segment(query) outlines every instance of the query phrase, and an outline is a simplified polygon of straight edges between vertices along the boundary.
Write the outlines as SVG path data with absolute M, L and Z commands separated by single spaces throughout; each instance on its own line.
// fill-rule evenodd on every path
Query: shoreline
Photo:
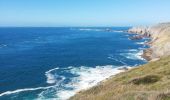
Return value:
M 141 40 L 145 38 L 151 39 L 147 41 L 145 41 L 143 45 L 148 46 L 150 46 L 148 48 L 144 49 L 142 54 L 141 57 L 147 61 L 150 62 L 148 61 L 152 61 L 151 55 L 153 51 L 150 49 L 151 45 L 150 43 L 152 40 L 151 35 L 148 31 L 148 33 L 145 33 L 133 31 L 130 29 L 127 31 L 129 34 L 133 34 L 134 35 L 128 38 L 133 41 L 134 40 Z
M 159 60 L 160 60 L 161 57 L 165 57 L 169 55 L 170 55 L 170 51 L 168 54 L 165 53 L 161 55 L 158 53 L 161 52 L 162 52 L 164 51 L 159 49 L 160 45 L 158 45 L 157 46 L 157 41 L 158 43 L 161 42 L 160 43 L 163 41 L 158 41 L 158 40 L 164 38 L 160 36 L 159 35 L 160 33 L 161 35 L 161 30 L 166 29 L 168 25 L 169 26 L 168 28 L 170 27 L 170 23 L 163 23 L 163 24 L 159 24 L 155 26 L 149 27 L 134 27 L 128 30 L 127 32 L 130 34 L 134 34 L 134 36 L 129 39 L 133 40 L 137 40 L 145 38 L 149 38 L 151 40 L 146 42 L 145 41 L 144 45 L 148 45 L 150 47 L 148 48 L 143 50 L 143 55 L 142 53 L 141 57 L 148 61 L 147 64 L 141 65 L 142 66 L 149 64 L 150 62 L 154 62 L 153 63 Z M 113 78 L 117 76 L 121 75 L 121 73 L 131 72 L 133 68 L 132 69 L 128 69 L 115 75 L 111 76 L 108 78 L 102 81 L 101 81 L 99 85 L 101 84 L 105 84 L 103 83 L 109 81 Z M 71 96 L 70 100 L 76 96 L 80 94 L 81 97 L 81 93 L 86 92 L 89 90 L 87 89 L 88 90 L 83 90 L 77 93 L 72 97 Z M 169 49 L 169 44 L 168 46 L 161 45 L 161 46 L 165 48 L 168 47 Z M 170 36 L 167 34 L 162 35 L 165 37 Z M 98 85 L 91 88 L 93 91 L 93 88 L 98 87 Z M 159 52 L 157 52 L 153 51 L 156 50 L 158 49 Z M 168 43 L 169 41 L 168 42 L 166 41 L 165 43 Z M 157 33 L 158 35 L 154 35 Z M 140 68 L 140 67 L 141 66 L 137 67 Z M 170 28 L 168 31 L 169 32 Z M 163 27 L 161 26 L 163 25 Z M 163 32 L 165 32 L 164 30 Z
M 145 49 L 143 52 L 143 57 L 149 61 L 156 61 L 160 59 L 162 57 L 166 57 L 170 55 L 170 33 L 169 35 L 170 31 L 170 23 L 160 23 L 152 26 L 146 27 L 133 27 L 127 31 L 128 33 L 133 34 L 137 34 L 137 36 L 132 38 L 137 39 L 145 38 L 150 38 L 150 41 L 146 42 L 145 44 L 149 46 L 149 48 Z
M 120 71 L 120 72 L 110 76 L 111 77 L 106 78 L 95 85 L 86 89 L 83 89 L 79 91 L 74 95 L 67 100 L 71 100 L 69 99 L 73 97 L 76 95 L 88 90 L 89 89 L 90 89 L 99 85 L 107 81 L 110 81 L 108 80 L 120 74 L 131 70 L 137 67 L 133 66 L 130 66 L 132 67 L 127 66 L 125 67 L 120 67 L 116 69 Z M 145 57 L 147 56 L 142 56 L 144 55 L 144 51 L 142 54 L 143 55 L 137 55 L 139 56 L 143 59 L 147 61 L 148 63 L 149 59 Z M 142 45 L 147 45 L 145 43 Z M 128 32 L 128 34 L 132 34 L 130 33 Z M 145 49 L 141 51 L 143 51 L 147 49 Z M 140 52 L 141 50 L 138 51 Z M 142 37 L 141 39 L 143 39 Z M 147 42 L 149 42 L 148 40 Z

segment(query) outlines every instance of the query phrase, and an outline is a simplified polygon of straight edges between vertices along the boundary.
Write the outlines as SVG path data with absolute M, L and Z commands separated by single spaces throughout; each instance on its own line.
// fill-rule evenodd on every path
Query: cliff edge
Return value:
M 154 26 L 148 27 L 134 27 L 128 30 L 129 33 L 143 34 L 147 34 L 150 35 L 151 39 L 151 41 L 147 43 L 150 47 L 149 49 L 144 50 L 144 56 L 148 57 L 150 61 L 151 60 L 158 59 L 161 57 L 165 57 L 170 55 L 170 23 L 161 23 Z

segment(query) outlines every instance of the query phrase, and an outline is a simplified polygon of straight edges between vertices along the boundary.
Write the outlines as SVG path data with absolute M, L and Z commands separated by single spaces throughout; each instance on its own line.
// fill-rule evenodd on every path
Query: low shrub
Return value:
M 132 83 L 136 85 L 145 84 L 149 84 L 154 83 L 160 80 L 160 77 L 157 75 L 145 75 L 147 76 L 135 78 L 130 81 L 130 83 Z

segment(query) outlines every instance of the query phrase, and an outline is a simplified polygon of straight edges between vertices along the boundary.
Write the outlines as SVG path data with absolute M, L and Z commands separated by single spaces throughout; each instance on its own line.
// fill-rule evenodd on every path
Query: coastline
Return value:
M 132 66 L 130 67 L 126 66 L 124 67 L 120 67 L 116 69 L 120 71 L 119 72 L 114 74 L 115 75 L 111 75 L 111 76 L 106 78 L 102 80 L 97 84 L 91 87 L 84 89 L 81 90 L 76 93 L 73 97 L 75 96 L 76 95 L 88 90 L 89 89 L 90 89 L 104 83 L 108 81 L 112 78 L 122 73 L 127 72 L 137 67 L 133 66 L 132 68 Z M 146 61 L 150 61 L 150 58 L 149 57 L 145 57 L 148 55 L 144 55 L 144 50 L 147 50 L 145 49 L 143 50 L 142 51 L 143 53 L 139 55 L 136 55 L 141 57 L 139 58 L 146 60 Z M 131 32 L 125 31 L 120 31 L 123 32 L 128 32 L 128 34 L 131 34 Z M 145 41 L 143 44 L 142 42 L 142 45 L 146 45 Z M 137 34 L 139 33 L 134 33 L 134 35 Z M 71 97 L 68 99 L 71 100 L 69 99 L 73 100 L 71 99 L 72 97 Z M 141 52 L 141 51 L 140 49 L 139 52 Z M 144 37 L 140 38 L 143 39 L 143 38 Z M 148 40 L 147 43 L 149 42 Z
M 131 38 L 131 40 L 136 40 L 145 38 L 149 38 L 151 40 L 144 43 L 144 45 L 148 45 L 150 47 L 144 50 L 143 49 L 143 54 L 140 56 L 149 62 L 146 65 L 150 63 L 150 62 L 154 62 L 158 61 L 163 57 L 167 57 L 170 53 L 159 56 L 158 55 L 160 54 L 154 51 L 155 50 L 157 46 L 155 48 L 155 42 L 157 43 L 158 38 L 164 38 L 159 36 L 160 35 L 155 35 L 157 29 L 158 30 L 157 34 L 160 34 L 160 29 L 161 31 L 162 29 L 162 25 L 165 26 L 163 27 L 165 30 L 165 27 L 169 26 L 170 26 L 170 23 L 163 23 L 163 24 L 159 24 L 155 26 L 147 27 L 134 27 L 128 30 L 127 32 L 130 34 L 134 34 L 134 37 Z M 111 76 L 108 78 L 102 81 L 101 81 L 99 85 L 105 84 L 106 82 L 110 82 L 113 78 L 118 76 L 122 74 L 122 73 L 126 73 L 130 72 L 134 69 L 135 70 L 136 68 L 131 68 L 133 69 L 128 69 L 115 75 Z M 81 93 L 85 93 L 90 90 L 94 90 L 92 89 L 98 87 L 98 85 L 95 86 L 88 90 L 83 90 L 77 93 L 75 96 L 71 97 L 70 100 L 74 100 L 73 98 L 77 95 L 81 95 Z M 163 36 L 165 37 L 168 35 L 166 34 Z M 137 67 L 139 68 L 142 66 Z M 158 28 L 160 28 L 161 26 L 161 29 Z M 162 46 L 164 46 L 163 44 Z M 156 26 L 156 29 L 155 28 Z
M 131 28 L 127 31 L 129 34 L 133 34 L 133 36 L 129 37 L 131 40 L 139 40 L 145 38 L 151 39 L 147 41 L 145 41 L 143 45 L 147 45 L 149 47 L 146 49 L 144 49 L 142 54 L 141 57 L 148 61 L 151 61 L 152 60 L 151 55 L 153 51 L 152 50 L 150 47 L 151 47 L 151 43 L 152 39 L 151 36 L 152 36 L 150 32 L 149 32 L 147 28 L 149 27 L 144 27 L 138 28 L 140 27 L 135 28 L 137 27 L 133 27 Z
M 150 41 L 146 42 L 145 44 L 149 46 L 149 48 L 144 50 L 143 52 L 144 52 L 142 56 L 144 56 L 142 57 L 149 61 L 154 61 L 158 60 L 162 57 L 166 57 L 170 55 L 170 50 L 169 52 L 170 46 L 170 33 L 169 35 L 170 29 L 170 23 L 159 23 L 159 24 L 147 27 L 134 27 L 128 30 L 128 32 L 133 34 L 137 34 L 137 37 L 133 37 L 136 39 L 145 38 L 145 37 L 150 38 Z M 139 37 L 141 38 L 138 38 Z
M 73 66 L 68 66 L 65 68 L 60 68 L 60 66 L 52 67 L 48 68 L 47 70 L 43 71 L 43 76 L 46 80 L 45 79 L 47 85 L 39 86 L 33 86 L 22 88 L 18 88 L 11 90 L 3 91 L 0 95 L 1 98 L 9 97 L 13 95 L 17 96 L 24 93 L 29 93 L 36 92 L 40 91 L 40 93 L 35 93 L 39 95 L 38 96 L 37 98 L 46 98 L 46 94 L 43 93 L 49 93 L 47 92 L 54 89 L 56 90 L 54 94 L 55 94 L 54 99 L 66 100 L 67 99 L 73 95 L 77 92 L 81 91 L 83 89 L 88 89 L 99 84 L 103 81 L 108 81 L 104 79 L 110 79 L 110 76 L 113 76 L 121 72 L 126 71 L 127 71 L 129 65 L 130 66 L 137 66 L 136 64 L 142 63 L 146 63 L 145 62 L 141 56 L 143 48 L 142 43 L 143 45 L 143 41 L 138 41 L 134 42 L 128 39 L 129 33 L 128 35 L 125 31 L 121 33 L 116 32 L 117 35 L 118 33 L 118 36 L 122 36 L 122 39 L 120 37 L 120 41 L 123 40 L 127 41 L 127 45 L 131 45 L 134 47 L 130 48 L 128 46 L 122 49 L 117 49 L 116 51 L 121 51 L 119 52 L 114 54 L 114 51 L 113 53 L 115 47 L 114 47 L 112 43 L 109 47 L 113 47 L 108 51 L 112 51 L 108 53 L 104 52 L 102 53 L 107 54 L 104 58 L 105 58 L 109 61 L 107 62 L 111 62 L 114 64 L 108 64 L 104 65 L 96 66 L 77 66 L 79 67 Z M 70 82 L 63 84 L 64 88 L 62 87 L 60 88 L 59 86 L 68 77 L 63 75 L 59 76 L 56 76 L 62 71 L 62 73 L 65 73 L 75 75 L 76 77 L 71 78 Z M 108 33 L 109 35 L 114 34 L 115 30 L 110 32 L 106 32 L 106 34 Z M 113 36 L 109 36 L 109 38 L 117 40 L 118 39 Z M 116 57 L 118 56 L 114 56 L 118 54 L 119 55 L 117 59 Z M 94 32 L 98 31 L 95 28 Z M 129 61 L 133 61 L 131 63 L 127 62 Z M 102 29 L 101 34 L 103 33 L 104 29 L 103 31 Z M 67 89 L 67 88 L 71 88 L 72 89 Z M 111 29 L 114 30 L 114 29 L 115 28 Z M 53 97 L 50 98 L 53 99 Z M 113 43 L 115 42 L 110 42 Z M 118 58 L 121 57 L 123 58 Z M 49 95 L 51 94 L 50 92 Z

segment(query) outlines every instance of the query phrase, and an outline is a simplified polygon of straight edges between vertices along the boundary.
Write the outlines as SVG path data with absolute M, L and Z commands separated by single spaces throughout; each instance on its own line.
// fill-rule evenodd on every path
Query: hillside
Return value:
M 70 98 L 70 100 L 170 100 L 170 57 L 164 57 L 166 58 L 161 58 L 160 60 L 155 62 L 151 62 L 147 64 L 119 74 L 115 76 L 112 77 L 106 81 L 102 82 L 101 84 L 90 89 L 85 91 L 83 91 L 74 96 L 75 97 Z

